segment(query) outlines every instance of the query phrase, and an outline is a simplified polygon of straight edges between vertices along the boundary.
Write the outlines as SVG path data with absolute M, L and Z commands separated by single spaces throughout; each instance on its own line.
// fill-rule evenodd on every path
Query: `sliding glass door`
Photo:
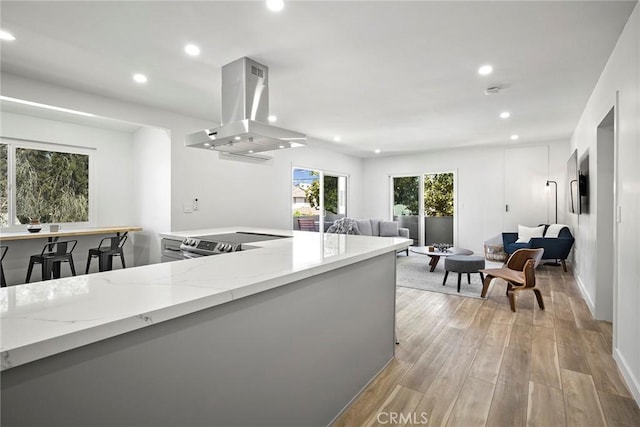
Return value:
M 408 228 L 410 232 L 410 238 L 414 240 L 414 246 L 419 244 L 422 231 L 421 219 L 423 216 L 421 198 L 422 200 L 421 181 L 421 176 L 397 176 L 392 178 L 392 211 L 392 219 L 399 222 L 399 227 Z
M 452 171 L 444 173 L 428 173 L 417 175 L 391 177 L 392 195 L 392 217 L 399 222 L 400 227 L 408 228 L 415 245 L 423 246 L 438 243 L 454 244 L 455 240 L 454 232 L 455 220 L 455 175 Z
M 423 203 L 425 216 L 424 219 L 424 239 L 425 245 L 430 245 L 436 243 L 454 244 L 454 173 L 441 173 L 439 174 L 426 174 L 423 176 L 424 182 L 424 193 Z
M 346 216 L 346 176 L 334 175 L 327 173 L 323 173 L 323 202 L 324 221 L 325 225 L 331 225 L 335 220 Z
M 292 193 L 293 230 L 312 231 L 326 230 L 335 220 L 347 216 L 347 176 L 318 170 L 299 168 L 293 168 Z

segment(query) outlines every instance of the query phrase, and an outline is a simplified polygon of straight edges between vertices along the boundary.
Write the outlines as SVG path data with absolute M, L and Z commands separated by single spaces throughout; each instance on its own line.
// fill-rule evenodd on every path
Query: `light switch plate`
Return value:
M 193 213 L 193 209 L 192 205 L 188 204 L 184 204 L 186 205 L 183 205 L 183 213 Z

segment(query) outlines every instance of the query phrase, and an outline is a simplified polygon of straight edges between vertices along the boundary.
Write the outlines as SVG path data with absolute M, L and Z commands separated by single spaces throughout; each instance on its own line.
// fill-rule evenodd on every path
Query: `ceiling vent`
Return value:
M 499 93 L 501 90 L 501 88 L 497 86 L 493 86 L 485 89 L 484 93 L 486 94 L 484 95 L 494 95 L 499 94 Z

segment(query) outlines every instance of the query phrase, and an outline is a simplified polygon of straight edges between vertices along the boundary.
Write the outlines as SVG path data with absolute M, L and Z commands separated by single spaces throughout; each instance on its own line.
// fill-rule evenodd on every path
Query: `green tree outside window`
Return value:
M 0 144 L 0 227 L 4 227 L 9 224 L 8 211 L 8 192 L 7 194 L 8 186 L 8 146 L 5 144 Z
M 454 185 L 453 173 L 438 174 L 425 175 L 424 186 L 424 198 L 425 214 L 430 217 L 449 216 L 453 216 L 454 210 L 453 203 L 454 199 L 453 195 Z
M 329 213 L 338 214 L 338 177 L 334 176 L 324 175 L 324 204 L 325 210 Z M 320 208 L 320 180 L 316 179 L 305 191 L 306 200 L 312 208 Z M 320 174 L 316 171 L 312 171 L 311 175 L 317 176 Z
M 16 148 L 16 215 L 21 224 L 27 223 L 34 218 L 39 218 L 41 222 L 85 222 L 89 220 L 89 155 L 21 148 Z
M 419 203 L 418 196 L 419 198 L 419 177 L 414 176 L 412 177 L 397 177 L 393 178 L 394 192 L 394 205 L 403 205 L 403 207 L 400 214 L 405 215 L 418 215 L 419 211 L 418 207 Z

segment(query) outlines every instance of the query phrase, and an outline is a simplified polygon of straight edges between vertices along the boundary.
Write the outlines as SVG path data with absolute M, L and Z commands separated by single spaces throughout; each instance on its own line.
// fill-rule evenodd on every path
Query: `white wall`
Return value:
M 615 232 L 615 248 L 614 273 L 617 277 L 617 293 L 614 289 L 614 356 L 636 399 L 640 402 L 640 287 L 638 283 L 640 275 L 640 177 L 640 53 L 640 5 L 635 8 L 587 104 L 573 135 L 571 143 L 581 155 L 588 150 L 590 154 L 591 189 L 597 188 L 597 127 L 612 107 L 616 108 L 615 130 L 617 135 L 615 162 L 616 194 L 616 203 L 621 210 L 621 219 Z M 596 287 L 596 273 L 592 265 L 596 255 L 597 213 L 589 215 L 581 215 L 574 220 L 577 231 L 575 274 L 593 308 L 597 302 Z
M 143 127 L 133 134 L 133 178 L 130 184 L 133 189 L 133 198 L 135 209 L 135 215 L 134 224 L 143 224 L 143 231 L 135 233 L 134 265 L 143 265 L 160 262 L 160 245 L 157 237 L 158 233 L 170 229 L 171 225 L 171 145 L 170 132 L 166 129 Z
M 170 230 L 180 230 L 241 225 L 291 228 L 291 169 L 293 165 L 349 174 L 350 178 L 348 201 L 350 214 L 359 218 L 362 208 L 362 159 L 323 149 L 322 144 L 268 153 L 273 159 L 264 163 L 252 163 L 224 160 L 220 160 L 216 152 L 184 147 L 184 135 L 216 125 L 218 118 L 206 120 L 182 116 L 174 113 L 119 101 L 44 83 L 5 73 L 1 75 L 3 95 L 92 113 L 104 117 L 168 129 L 171 137 L 171 189 Z M 183 206 L 198 197 L 200 209 L 192 213 L 183 213 Z M 133 197 L 127 203 L 134 205 Z
M 133 194 L 130 184 L 132 177 L 132 146 L 130 133 L 113 130 L 62 122 L 35 117 L 2 112 L 0 116 L 2 125 L 0 133 L 3 137 L 89 148 L 97 150 L 94 156 L 97 188 L 94 193 L 97 197 L 95 225 L 114 225 L 127 223 L 130 219 L 134 209 L 129 202 Z
M 613 124 L 613 118 L 611 118 L 611 127 L 599 127 L 597 131 L 597 145 L 596 162 L 597 177 L 589 173 L 589 178 L 593 180 L 594 186 L 590 210 L 596 214 L 597 221 L 596 226 L 596 259 L 591 264 L 595 271 L 596 282 L 595 303 L 592 309 L 595 318 L 612 322 L 613 316 L 614 235 L 614 196 L 615 134 Z
M 2 112 L 0 118 L 2 125 L 0 133 L 5 138 L 13 138 L 75 146 L 95 149 L 94 164 L 95 183 L 97 187 L 94 192 L 96 199 L 95 214 L 92 225 L 100 226 L 123 225 L 131 225 L 134 208 L 131 202 L 133 198 L 133 188 L 131 184 L 133 175 L 132 138 L 130 133 L 56 121 L 41 118 Z M 24 283 L 29 256 L 40 251 L 45 242 L 39 239 L 22 242 L 12 242 L 7 257 L 3 263 L 8 284 Z M 74 252 L 77 270 L 84 271 L 87 250 L 97 245 L 99 235 L 91 238 L 81 238 Z M 133 259 L 130 248 L 125 255 L 128 259 Z M 39 272 L 33 277 L 40 278 Z
M 292 166 L 299 166 L 348 174 L 350 178 L 348 197 L 349 215 L 356 215 L 361 209 L 361 160 L 322 149 L 307 146 L 275 152 L 263 153 L 273 158 L 265 162 L 253 163 L 219 159 L 216 152 L 191 148 L 174 149 L 172 165 L 181 171 L 174 173 L 174 200 L 172 218 L 174 230 L 183 230 L 216 226 L 227 226 L 248 225 L 287 229 L 292 227 Z M 193 198 L 198 198 L 200 210 L 190 213 L 183 213 L 183 205 L 191 206 Z
M 365 217 L 389 219 L 390 215 L 390 175 L 407 175 L 456 171 L 457 187 L 458 240 L 456 245 L 482 253 L 484 241 L 505 231 L 518 231 L 504 229 L 505 207 L 505 149 L 514 148 L 514 145 L 473 148 L 463 148 L 392 157 L 384 157 L 365 160 L 363 181 L 367 183 L 364 187 L 364 195 Z M 569 141 L 555 141 L 539 145 L 548 146 L 550 154 L 548 162 L 549 178 L 558 182 L 558 223 L 565 221 L 566 209 L 563 205 L 566 162 L 569 156 Z M 550 197 L 549 214 L 548 218 L 541 218 L 540 222 L 553 220 L 555 208 Z M 539 187 L 543 190 L 546 181 L 542 180 Z

